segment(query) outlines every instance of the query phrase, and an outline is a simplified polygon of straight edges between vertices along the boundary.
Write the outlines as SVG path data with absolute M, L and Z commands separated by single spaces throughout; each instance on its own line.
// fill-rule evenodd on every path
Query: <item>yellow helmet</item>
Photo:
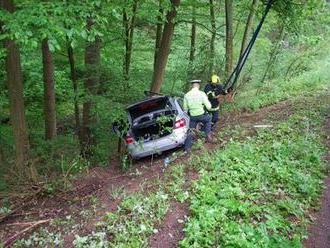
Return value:
M 219 76 L 218 76 L 214 74 L 213 76 L 212 74 L 211 81 L 212 83 L 217 84 L 215 83 L 220 83 L 220 79 Z

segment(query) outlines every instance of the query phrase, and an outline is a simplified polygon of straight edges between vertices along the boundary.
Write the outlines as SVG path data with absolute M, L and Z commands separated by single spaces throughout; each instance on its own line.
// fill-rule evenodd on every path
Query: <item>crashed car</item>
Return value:
M 126 109 L 128 116 L 128 128 L 123 137 L 125 141 L 128 153 L 134 160 L 155 154 L 160 154 L 163 152 L 183 145 L 186 139 L 189 127 L 189 117 L 183 110 L 180 103 L 180 98 L 168 96 L 152 96 L 142 101 L 129 106 Z

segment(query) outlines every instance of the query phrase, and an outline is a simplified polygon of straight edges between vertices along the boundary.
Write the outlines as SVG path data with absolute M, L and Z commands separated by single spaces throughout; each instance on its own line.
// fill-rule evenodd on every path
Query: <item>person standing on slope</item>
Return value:
M 198 123 L 203 123 L 203 130 L 205 133 L 207 142 L 213 142 L 211 135 L 211 117 L 205 109 L 209 111 L 211 110 L 212 106 L 206 94 L 202 91 L 200 89 L 201 80 L 192 80 L 191 82 L 192 86 L 191 90 L 184 95 L 183 103 L 183 107 L 185 111 L 189 114 L 190 118 L 190 123 L 189 128 L 196 128 Z M 190 152 L 193 142 L 193 138 L 191 132 L 189 131 L 184 147 L 186 152 Z
M 211 80 L 205 87 L 204 90 L 211 104 L 211 108 L 209 111 L 211 118 L 212 126 L 212 130 L 214 130 L 219 119 L 220 100 L 220 96 L 222 95 L 226 95 L 228 93 L 227 90 L 224 90 L 224 86 L 220 83 L 220 78 L 216 75 L 212 75 Z

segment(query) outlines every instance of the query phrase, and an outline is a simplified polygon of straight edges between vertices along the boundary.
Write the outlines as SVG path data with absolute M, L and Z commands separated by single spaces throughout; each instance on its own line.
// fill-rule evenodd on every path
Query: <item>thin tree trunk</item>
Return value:
M 2 149 L 2 147 L 0 147 L 0 166 L 2 166 L 5 162 L 5 158 L 4 153 Z
M 214 71 L 215 55 L 215 48 L 216 30 L 216 23 L 214 9 L 214 0 L 209 0 L 210 14 L 210 18 L 212 33 L 210 44 L 210 53 L 209 70 L 209 75 L 210 75 L 215 72 Z
M 161 41 L 160 47 L 157 55 L 155 69 L 154 69 L 152 82 L 151 89 L 152 92 L 159 93 L 162 85 L 166 66 L 170 50 L 171 42 L 174 31 L 174 25 L 175 27 L 174 19 L 177 13 L 176 9 L 179 5 L 180 4 L 180 0 L 171 0 L 172 8 L 167 14 L 166 18 L 167 22 L 165 23 Z
M 80 125 L 80 114 L 78 100 L 78 89 L 77 74 L 76 70 L 75 65 L 74 51 L 71 45 L 68 40 L 67 45 L 67 51 L 69 60 L 70 68 L 70 75 L 72 83 L 74 95 L 74 106 L 75 120 L 75 124 L 78 135 L 79 135 Z
M 123 19 L 124 35 L 125 53 L 123 65 L 123 76 L 125 81 L 127 82 L 129 75 L 128 76 L 129 72 L 128 66 L 129 67 L 128 63 L 129 57 L 128 59 L 129 53 L 128 55 L 129 39 L 129 32 L 130 34 L 129 27 L 129 22 L 126 10 L 125 11 L 125 6 L 123 9 Z
M 259 1 L 260 0 L 253 0 L 251 7 L 246 24 L 244 33 L 241 46 L 240 56 L 242 56 L 243 53 L 248 43 L 248 39 L 250 35 L 252 28 L 254 18 L 255 14 Z
M 270 71 L 272 66 L 275 62 L 279 51 L 280 45 L 284 35 L 284 25 L 282 25 L 280 29 L 280 30 L 279 34 L 278 39 L 271 52 L 270 55 L 267 65 L 262 78 L 261 81 L 262 82 L 264 82 L 266 80 L 267 76 Z
M 82 156 L 86 157 L 90 157 L 92 154 L 92 147 L 95 143 L 94 137 L 92 136 L 91 127 L 94 124 L 95 120 L 92 109 L 94 105 L 92 97 L 97 94 L 97 88 L 100 78 L 99 72 L 100 58 L 100 46 L 101 42 L 99 37 L 96 37 L 95 41 L 88 43 L 85 49 L 85 57 L 86 77 L 84 85 L 86 93 L 86 98 L 83 107 L 82 127 L 81 132 L 81 152 Z M 87 22 L 87 28 L 91 29 L 93 22 L 90 18 Z
M 161 42 L 162 37 L 162 33 L 163 23 L 162 17 L 164 13 L 162 6 L 162 0 L 159 0 L 159 14 L 157 19 L 156 36 L 155 44 L 154 57 L 154 71 L 156 66 L 156 61 L 157 57 Z
M 10 107 L 10 119 L 13 129 L 14 140 L 15 144 L 16 160 L 16 166 L 23 170 L 28 160 L 29 142 L 25 116 L 25 109 L 23 95 L 23 81 L 20 57 L 20 53 L 19 48 L 13 40 L 8 39 L 4 41 L 4 47 L 6 50 L 5 66 L 7 75 L 7 82 L 9 99 Z M 8 11 L 12 13 L 15 11 L 14 4 L 12 0 L 0 0 L 0 8 Z M 2 26 L 0 23 L 0 27 Z
M 2 139 L 3 135 L 0 131 L 0 167 L 6 163 L 5 155 L 4 154 L 4 148 L 5 144 L 3 140 Z M 0 119 L 0 121 L 0 126 L 2 123 Z M 0 25 L 0 31 L 1 29 L 1 23 Z
M 133 1 L 132 11 L 132 15 L 131 20 L 129 20 L 125 8 L 123 10 L 123 21 L 125 36 L 125 49 L 124 70 L 124 78 L 126 82 L 129 80 L 130 76 L 130 68 L 132 52 L 133 41 L 134 31 L 135 22 L 137 9 L 137 0 Z
M 54 76 L 54 68 L 52 55 L 49 48 L 48 40 L 44 39 L 42 42 L 42 47 L 43 69 L 44 91 L 44 105 L 45 127 L 45 138 L 49 140 L 56 136 L 56 108 L 55 99 Z
M 191 34 L 190 51 L 189 60 L 191 65 L 192 65 L 195 59 L 196 45 L 196 20 L 195 11 L 195 7 L 193 7 L 192 16 Z
M 196 23 L 195 8 L 193 5 L 192 13 L 191 32 L 190 46 L 189 63 L 189 67 L 187 73 L 187 77 L 188 79 L 192 79 L 192 77 L 194 74 L 194 64 L 196 49 Z M 191 83 L 187 82 L 184 87 L 184 89 L 186 92 L 189 88 Z
M 228 79 L 228 77 L 232 71 L 233 67 L 233 13 L 232 0 L 225 0 L 225 4 L 226 22 L 226 61 L 225 70 L 226 76 Z

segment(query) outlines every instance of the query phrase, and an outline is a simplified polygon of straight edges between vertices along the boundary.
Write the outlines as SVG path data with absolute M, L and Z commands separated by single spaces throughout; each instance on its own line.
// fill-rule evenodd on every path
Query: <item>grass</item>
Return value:
M 256 137 L 250 138 L 243 142 L 230 141 L 223 150 L 218 150 L 209 155 L 202 156 L 195 164 L 200 170 L 200 179 L 195 183 L 191 200 L 191 216 L 185 227 L 186 238 L 181 242 L 181 247 L 211 247 L 215 246 L 228 247 L 301 247 L 301 242 L 306 236 L 306 227 L 308 223 L 308 212 L 316 203 L 322 189 L 322 180 L 325 174 L 325 164 L 321 159 L 325 149 L 322 143 L 321 132 L 321 125 L 325 115 L 325 109 L 328 103 L 328 97 L 324 97 L 322 102 L 317 100 L 302 102 L 309 105 L 309 109 L 302 108 L 287 120 L 268 130 L 259 131 Z

